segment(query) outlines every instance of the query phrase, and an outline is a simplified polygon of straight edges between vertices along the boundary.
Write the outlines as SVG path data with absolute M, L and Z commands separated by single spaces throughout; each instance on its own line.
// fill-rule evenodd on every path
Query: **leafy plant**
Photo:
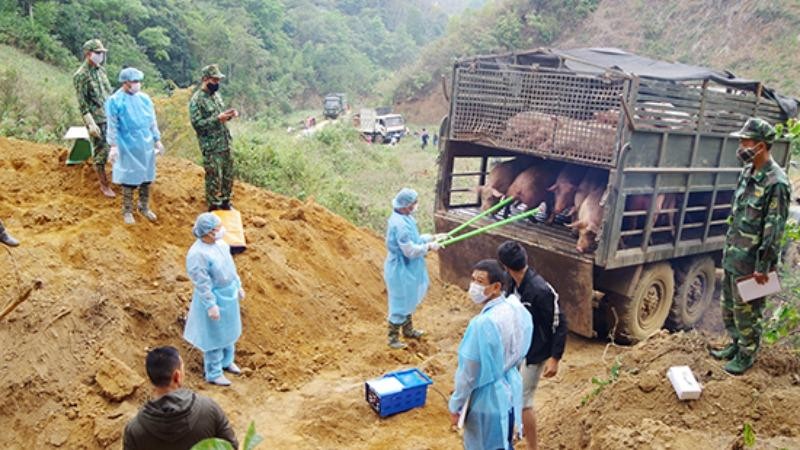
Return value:
M 745 447 L 753 447 L 756 442 L 756 435 L 754 429 L 750 423 L 745 423 L 743 426 L 742 435 Z
M 217 438 L 208 438 L 194 445 L 190 450 L 236 450 L 228 441 Z M 263 442 L 263 438 L 256 433 L 254 422 L 251 422 L 249 426 L 242 446 L 242 450 L 252 450 L 262 442 Z
M 621 366 L 621 361 L 620 357 L 617 357 L 612 365 L 610 369 L 608 378 L 604 379 L 597 377 L 592 377 L 591 382 L 595 386 L 592 391 L 581 399 L 581 406 L 584 406 L 597 396 L 609 385 L 614 383 L 619 377 Z

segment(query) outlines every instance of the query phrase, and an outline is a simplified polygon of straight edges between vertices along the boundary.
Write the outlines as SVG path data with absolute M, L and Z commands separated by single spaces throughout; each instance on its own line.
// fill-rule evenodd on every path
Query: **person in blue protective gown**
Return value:
M 499 263 L 494 260 L 483 260 L 474 266 L 469 293 L 471 300 L 482 307 L 481 312 L 470 321 L 458 349 L 458 366 L 455 376 L 455 388 L 448 405 L 453 426 L 458 424 L 461 414 L 466 414 L 464 422 L 464 448 L 468 450 L 482 450 L 513 449 L 514 427 L 521 433 L 522 389 L 522 380 L 518 367 L 525 358 L 531 343 L 533 325 L 531 316 L 515 296 L 505 297 L 503 293 L 505 274 Z
M 188 275 L 194 285 L 194 290 L 183 337 L 191 344 L 204 352 L 204 365 L 205 379 L 213 385 L 228 386 L 232 383 L 224 376 L 223 370 L 237 375 L 242 372 L 234 362 L 235 345 L 242 332 L 239 303 L 245 296 L 228 244 L 221 239 L 225 231 L 219 218 L 211 213 L 203 213 L 198 216 L 192 231 L 197 239 L 188 252 L 186 261 Z
M 155 180 L 155 158 L 164 151 L 152 101 L 141 89 L 143 73 L 137 69 L 132 67 L 121 70 L 118 79 L 122 85 L 106 102 L 105 107 L 107 119 L 107 141 L 110 147 L 109 158 L 112 164 L 112 181 L 123 186 L 123 218 L 126 224 L 134 224 L 133 209 L 133 193 L 138 187 L 139 193 L 138 211 L 150 221 L 156 221 L 158 216 L 149 209 L 150 184 Z
M 398 192 L 392 202 L 393 212 L 388 221 L 386 240 L 388 254 L 384 264 L 384 279 L 386 283 L 388 295 L 388 345 L 394 349 L 404 348 L 405 344 L 399 340 L 400 329 L 406 338 L 419 339 L 423 334 L 422 330 L 413 329 L 412 315 L 426 293 L 429 285 L 429 279 L 424 257 L 429 252 L 441 248 L 432 235 L 420 235 L 416 221 L 412 215 L 417 207 L 418 195 L 414 190 L 405 188 Z

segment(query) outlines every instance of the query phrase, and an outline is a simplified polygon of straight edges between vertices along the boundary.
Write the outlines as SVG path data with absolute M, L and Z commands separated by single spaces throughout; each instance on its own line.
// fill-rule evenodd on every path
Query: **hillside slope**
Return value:
M 506 0 L 503 8 L 486 8 L 480 26 L 473 25 L 468 31 L 451 27 L 447 35 L 436 41 L 421 53 L 427 59 L 423 71 L 443 72 L 450 83 L 450 55 L 459 57 L 496 52 L 519 50 L 540 47 L 568 48 L 587 47 L 615 47 L 653 58 L 699 65 L 732 72 L 741 77 L 757 79 L 787 95 L 800 96 L 800 82 L 794 74 L 800 71 L 800 60 L 796 55 L 800 37 L 797 33 L 800 23 L 800 4 L 790 0 L 767 2 L 752 0 L 693 0 L 689 1 L 665 0 L 655 4 L 640 0 L 601 0 L 594 10 L 572 24 L 562 24 L 554 41 L 543 40 L 533 4 L 552 3 L 515 0 Z M 424 123 L 438 122 L 447 112 L 447 103 L 442 95 L 438 78 L 426 84 L 411 82 L 420 70 L 419 64 L 411 74 L 404 72 L 399 86 L 417 86 L 421 87 L 399 97 L 400 109 L 411 116 L 412 120 Z M 518 18 L 518 25 L 509 32 L 514 38 L 504 47 L 492 37 L 499 32 L 494 27 L 507 17 Z M 455 46 L 458 37 L 473 44 Z M 451 49 L 441 49 L 442 45 L 451 45 Z

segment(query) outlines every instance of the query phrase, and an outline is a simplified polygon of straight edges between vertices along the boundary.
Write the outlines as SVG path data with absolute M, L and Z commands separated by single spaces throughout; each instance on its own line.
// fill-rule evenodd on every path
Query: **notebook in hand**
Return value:
M 772 271 L 768 273 L 768 281 L 764 284 L 758 284 L 752 275 L 741 277 L 736 280 L 736 284 L 739 294 L 743 301 L 747 302 L 770 295 L 775 294 L 781 291 L 780 281 L 776 271 Z

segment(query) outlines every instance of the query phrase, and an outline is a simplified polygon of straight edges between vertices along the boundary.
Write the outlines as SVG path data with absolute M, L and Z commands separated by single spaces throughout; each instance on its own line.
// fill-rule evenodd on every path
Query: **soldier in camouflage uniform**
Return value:
M 6 245 L 11 247 L 15 247 L 19 245 L 19 241 L 10 235 L 6 230 L 1 220 L 0 222 L 0 242 Z
M 107 51 L 99 39 L 91 39 L 83 44 L 84 62 L 73 76 L 73 82 L 76 90 L 80 113 L 89 132 L 93 148 L 95 168 L 99 178 L 101 192 L 108 197 L 114 197 L 115 193 L 110 187 L 105 167 L 108 157 L 109 148 L 106 142 L 106 119 L 104 104 L 107 98 L 111 95 L 112 91 L 103 66 Z
M 737 155 L 744 165 L 734 196 L 732 214 L 723 252 L 722 265 L 724 269 L 722 308 L 723 322 L 733 342 L 721 350 L 713 350 L 710 354 L 719 359 L 728 359 L 725 370 L 734 374 L 741 374 L 753 365 L 760 343 L 762 329 L 761 320 L 765 302 L 765 298 L 744 302 L 739 295 L 736 284 L 738 278 L 745 276 L 753 276 L 758 284 L 766 284 L 768 272 L 775 269 L 781 250 L 781 241 L 788 213 L 790 187 L 786 174 L 772 158 L 769 152 L 776 133 L 770 124 L 759 118 L 749 118 L 741 130 L 731 135 L 740 139 Z
M 216 63 L 202 68 L 202 84 L 193 95 L 189 104 L 189 110 L 191 123 L 196 132 L 203 157 L 205 172 L 205 185 L 206 197 L 209 211 L 216 209 L 231 209 L 230 201 L 233 182 L 233 160 L 231 152 L 231 135 L 226 122 L 238 116 L 238 112 L 234 109 L 226 110 L 222 99 L 218 93 L 219 83 L 224 77 Z

